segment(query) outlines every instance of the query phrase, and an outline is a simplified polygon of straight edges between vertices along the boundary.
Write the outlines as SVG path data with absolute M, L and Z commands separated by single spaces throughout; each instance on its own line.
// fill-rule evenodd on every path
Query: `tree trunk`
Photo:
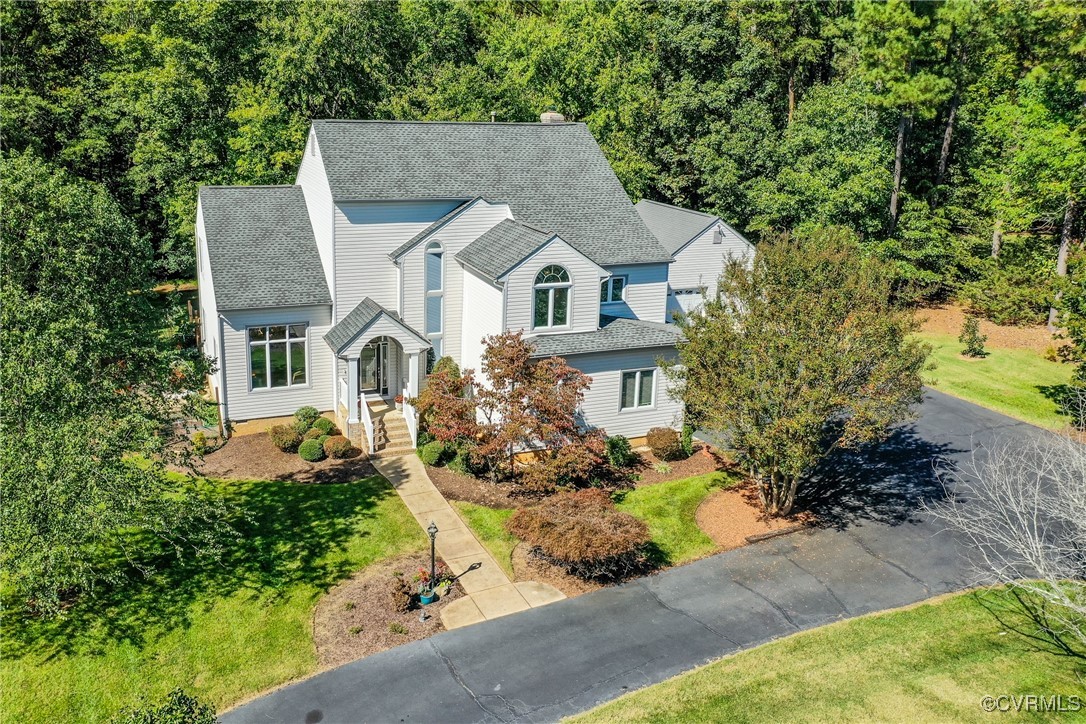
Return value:
M 898 219 L 899 209 L 899 198 L 903 173 L 903 161 L 905 145 L 905 138 L 910 116 L 906 113 L 902 113 L 898 127 L 895 155 L 893 186 L 889 209 L 890 213 L 890 235 L 894 233 Z
M 1003 222 L 1002 218 L 997 218 L 993 230 L 991 245 L 991 258 L 998 259 L 1001 247 L 1003 232 Z
M 788 107 L 787 124 L 791 125 L 794 114 L 796 101 L 795 96 L 795 69 L 793 65 L 789 72 L 787 93 L 788 97 Z
M 1068 199 L 1061 231 L 1061 239 L 1057 259 L 1056 273 L 1058 277 L 1067 277 L 1067 262 L 1069 253 L 1073 223 L 1077 209 L 1075 199 Z M 1054 304 L 1050 309 L 1048 321 L 1048 328 L 1051 333 L 1057 329 L 1058 305 L 1063 293 L 1058 291 L 1055 296 Z
M 944 177 L 948 166 L 950 152 L 954 125 L 960 101 L 960 91 L 956 88 L 951 100 L 948 116 L 944 132 L 943 142 L 940 154 L 939 162 L 937 170 L 936 187 L 941 186 Z

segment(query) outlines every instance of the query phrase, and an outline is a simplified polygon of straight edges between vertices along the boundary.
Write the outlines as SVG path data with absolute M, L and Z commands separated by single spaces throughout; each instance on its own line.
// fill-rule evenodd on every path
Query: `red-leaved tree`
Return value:
M 440 441 L 447 444 L 475 440 L 479 432 L 474 401 L 468 397 L 474 385 L 473 371 L 469 369 L 461 373 L 453 361 L 448 357 L 440 359 L 427 378 L 427 386 L 412 403 L 416 407 L 422 427 Z

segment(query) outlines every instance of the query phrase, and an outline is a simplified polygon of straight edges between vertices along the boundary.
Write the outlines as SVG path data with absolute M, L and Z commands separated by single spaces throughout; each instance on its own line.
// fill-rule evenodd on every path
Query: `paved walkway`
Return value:
M 224 722 L 393 722 L 554 721 L 722 656 L 785 635 L 852 616 L 911 603 L 968 585 L 964 546 L 918 508 L 918 501 L 944 495 L 932 465 L 939 458 L 960 459 L 998 435 L 1040 435 L 1038 429 L 939 393 L 928 392 L 919 421 L 901 426 L 889 440 L 863 454 L 834 456 L 815 477 L 804 503 L 818 511 L 826 527 L 755 544 L 618 586 L 391 649 L 278 690 L 221 716 Z
M 372 460 L 375 467 L 394 487 L 408 509 L 425 531 L 432 520 L 439 530 L 436 540 L 436 550 L 455 575 L 461 575 L 460 584 L 467 595 L 443 608 L 441 618 L 443 625 L 450 630 L 538 607 L 564 599 L 565 595 L 550 585 L 532 582 L 513 583 L 441 494 L 429 478 L 422 463 L 413 451 L 409 454 L 390 457 L 379 457 Z M 474 564 L 480 564 L 475 570 L 469 570 Z

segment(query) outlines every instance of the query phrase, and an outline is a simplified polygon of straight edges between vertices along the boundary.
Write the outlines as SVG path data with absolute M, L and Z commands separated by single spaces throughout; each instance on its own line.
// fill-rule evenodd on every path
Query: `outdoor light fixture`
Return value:
M 435 545 L 436 537 L 439 531 L 434 521 L 432 519 L 427 529 L 427 530 L 431 543 L 431 563 L 429 583 L 431 590 L 433 590 L 436 575 L 435 552 Z

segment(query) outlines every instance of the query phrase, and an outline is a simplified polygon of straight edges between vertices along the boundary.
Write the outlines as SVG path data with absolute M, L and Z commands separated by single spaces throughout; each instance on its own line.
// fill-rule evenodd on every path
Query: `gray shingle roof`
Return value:
M 467 208 L 470 204 L 479 199 L 477 198 L 466 201 L 456 207 L 439 219 L 428 226 L 388 255 L 390 259 L 394 260 L 399 258 L 402 254 L 414 247 L 417 243 L 441 227 L 454 218 Z
M 366 297 L 338 323 L 332 326 L 323 338 L 334 352 L 339 352 L 361 332 L 383 314 L 387 315 L 408 332 L 426 344 L 425 338 L 409 326 L 395 313 L 385 308 L 368 297 Z
M 600 315 L 601 328 L 595 331 L 539 336 L 530 339 L 535 347 L 532 357 L 568 356 L 572 355 L 632 349 L 663 347 L 674 347 L 682 334 L 675 325 Z
M 708 214 L 648 200 L 641 200 L 634 206 L 644 223 L 670 253 L 674 254 L 689 242 L 707 229 L 714 223 L 719 221 L 718 217 Z
M 517 220 L 556 233 L 598 264 L 669 262 L 672 258 L 641 220 L 592 135 L 584 124 L 407 122 L 314 120 L 313 124 L 334 198 L 342 200 L 446 199 L 494 198 L 509 204 Z
M 496 281 L 507 272 L 550 240 L 554 238 L 555 234 L 541 231 L 530 226 L 506 219 L 500 222 L 456 254 L 456 258 L 476 270 L 484 274 L 492 281 Z
M 199 195 L 217 309 L 222 310 L 324 304 L 332 304 L 301 186 L 245 186 L 219 187 L 205 186 L 200 188 Z

